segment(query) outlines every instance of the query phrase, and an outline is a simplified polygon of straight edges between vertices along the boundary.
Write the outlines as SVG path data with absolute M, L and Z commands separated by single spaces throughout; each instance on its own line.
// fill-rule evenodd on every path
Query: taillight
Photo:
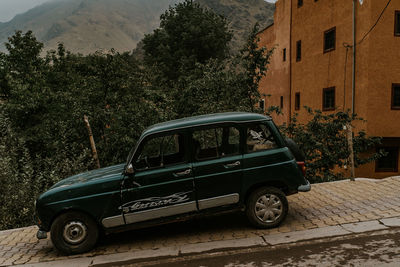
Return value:
M 302 162 L 297 162 L 297 163 L 303 174 L 304 177 L 306 174 L 306 169 L 305 162 L 301 161 Z

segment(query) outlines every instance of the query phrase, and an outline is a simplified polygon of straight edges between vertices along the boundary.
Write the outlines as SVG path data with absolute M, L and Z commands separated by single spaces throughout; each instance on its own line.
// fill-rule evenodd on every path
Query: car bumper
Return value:
M 311 190 L 311 185 L 307 179 L 304 180 L 308 183 L 304 185 L 300 185 L 298 188 L 298 191 L 301 192 L 307 192 Z

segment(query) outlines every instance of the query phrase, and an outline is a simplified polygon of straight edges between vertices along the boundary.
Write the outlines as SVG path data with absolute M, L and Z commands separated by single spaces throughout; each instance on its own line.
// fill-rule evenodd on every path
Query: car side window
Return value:
M 275 139 L 273 135 L 270 131 L 267 125 L 263 124 L 254 124 L 256 125 L 252 125 L 247 128 L 247 137 L 246 141 L 247 145 L 247 151 L 248 153 L 265 150 L 273 149 L 277 147 L 277 145 Z
M 237 154 L 239 153 L 240 141 L 240 132 L 237 128 L 233 127 L 228 127 L 224 128 L 225 132 L 226 132 L 226 136 L 228 136 L 227 140 L 227 144 L 223 146 L 225 155 Z
M 202 160 L 218 158 L 234 154 L 238 154 L 239 152 L 240 134 L 239 130 L 233 127 L 220 127 L 216 128 L 208 129 L 194 131 L 192 135 L 193 143 L 193 148 L 194 158 L 197 160 Z
M 184 162 L 184 156 L 183 141 L 184 136 L 181 134 L 171 134 L 173 135 L 168 135 L 151 138 L 146 141 L 143 145 L 140 154 L 135 163 L 135 169 L 140 170 L 151 168 L 163 167 L 163 166 L 176 164 Z

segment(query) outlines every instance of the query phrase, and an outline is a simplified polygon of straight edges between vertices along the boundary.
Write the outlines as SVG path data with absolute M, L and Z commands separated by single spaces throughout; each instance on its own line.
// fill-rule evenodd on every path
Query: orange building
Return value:
M 356 170 L 356 176 L 380 178 L 399 174 L 400 120 L 400 0 L 364 0 L 362 5 L 356 0 L 278 0 L 275 5 L 274 24 L 259 32 L 260 45 L 275 49 L 267 74 L 261 81 L 259 89 L 264 96 L 265 106 L 281 106 L 284 116 L 276 116 L 277 124 L 288 122 L 291 115 L 299 113 L 299 120 L 305 122 L 308 114 L 302 107 L 307 106 L 330 113 L 354 108 L 354 112 L 368 122 L 355 126 L 359 128 L 365 129 L 368 135 L 384 137 L 380 149 L 385 149 L 389 155 L 373 163 L 362 166 Z M 353 24 L 355 28 L 355 57 L 353 57 Z M 355 70 L 354 77 L 354 97 L 353 94 L 353 65 L 354 61 Z

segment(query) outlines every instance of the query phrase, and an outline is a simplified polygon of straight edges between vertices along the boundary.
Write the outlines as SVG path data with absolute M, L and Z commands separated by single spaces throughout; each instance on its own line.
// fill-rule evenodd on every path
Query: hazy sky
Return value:
M 48 0 L 0 0 L 0 22 L 5 22 L 11 20 L 14 16 L 18 14 L 23 13 L 36 6 L 45 2 L 50 1 Z

